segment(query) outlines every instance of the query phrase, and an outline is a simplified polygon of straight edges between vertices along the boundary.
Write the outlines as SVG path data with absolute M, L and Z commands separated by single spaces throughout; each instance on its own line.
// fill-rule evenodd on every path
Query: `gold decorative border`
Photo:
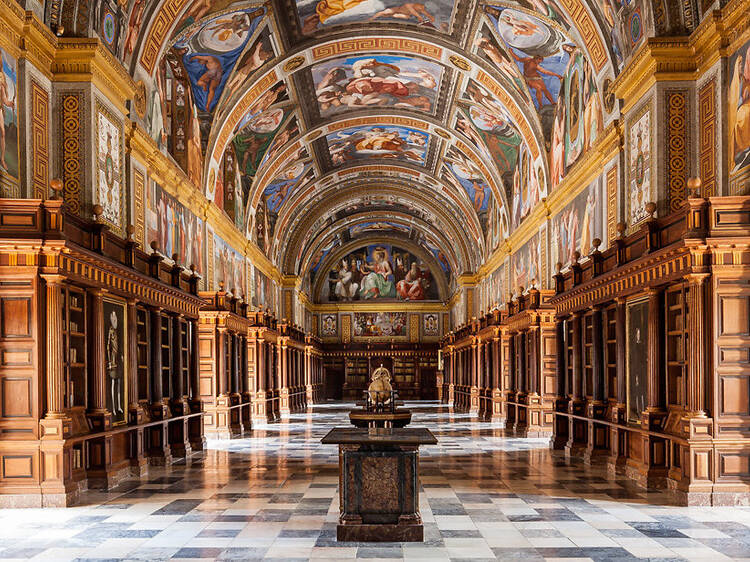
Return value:
M 31 145 L 32 189 L 33 197 L 39 199 L 47 199 L 49 184 L 49 163 L 50 159 L 49 144 L 49 111 L 50 105 L 48 92 L 37 81 L 32 79 L 30 83 L 31 103 Z
M 607 217 L 607 240 L 609 245 L 613 244 L 616 237 L 617 209 L 618 165 L 616 161 L 613 166 L 607 171 L 606 176 Z
M 705 198 L 717 195 L 716 158 L 717 130 L 716 99 L 716 77 L 714 76 L 699 88 L 698 94 L 700 139 L 699 161 L 702 184 L 702 193 Z
M 133 191 L 135 232 L 134 235 L 135 240 L 145 249 L 145 176 L 139 169 L 133 169 Z

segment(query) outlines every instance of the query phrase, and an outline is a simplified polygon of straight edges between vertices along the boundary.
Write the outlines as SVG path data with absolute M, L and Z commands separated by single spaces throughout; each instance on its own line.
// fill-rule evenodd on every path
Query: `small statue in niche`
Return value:
M 118 321 L 115 311 L 112 311 L 110 315 L 110 326 L 107 333 L 106 350 L 106 370 L 110 383 L 110 387 L 112 403 L 112 412 L 115 416 L 124 414 L 122 402 L 122 379 L 120 375 L 119 352 L 119 345 L 117 329 Z
M 384 405 L 391 400 L 392 393 L 391 376 L 389 371 L 381 364 L 373 373 L 371 382 L 368 388 L 368 392 L 371 403 L 375 406 L 380 405 Z

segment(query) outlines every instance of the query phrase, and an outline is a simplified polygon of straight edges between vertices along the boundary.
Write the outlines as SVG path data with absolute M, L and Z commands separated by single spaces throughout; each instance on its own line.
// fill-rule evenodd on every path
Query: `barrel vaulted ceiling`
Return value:
M 542 199 L 558 186 L 572 166 L 596 143 L 606 124 L 617 117 L 618 106 L 608 88 L 638 44 L 667 18 L 659 1 L 643 0 L 498 0 L 493 2 L 434 0 L 277 0 L 269 2 L 165 0 L 131 0 L 110 6 L 121 15 L 120 37 L 113 48 L 141 87 L 141 107 L 136 116 L 156 141 L 284 274 L 299 275 L 308 291 L 315 287 L 318 272 L 328 270 L 345 252 L 374 243 L 391 243 L 410 252 L 445 274 L 441 294 L 447 295 L 456 275 L 477 270 Z

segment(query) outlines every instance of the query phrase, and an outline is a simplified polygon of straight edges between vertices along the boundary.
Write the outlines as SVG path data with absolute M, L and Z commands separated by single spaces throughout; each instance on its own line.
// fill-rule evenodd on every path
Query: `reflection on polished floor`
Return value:
M 546 439 L 518 439 L 434 403 L 407 403 L 414 413 L 414 424 L 430 427 L 440 444 L 421 448 L 421 512 L 426 526 L 424 544 L 371 544 L 337 543 L 335 539 L 338 512 L 336 447 L 319 445 L 319 440 L 332 426 L 345 424 L 349 405 L 333 404 L 316 406 L 313 413 L 293 415 L 289 422 L 267 425 L 243 439 L 210 442 L 206 453 L 168 469 L 153 469 L 148 478 L 131 482 L 118 493 L 87 493 L 80 508 L 0 511 L 0 559 L 101 560 L 217 559 L 230 560 L 265 559 L 353 559 L 357 558 L 446 560 L 574 558 L 584 560 L 750 558 L 750 508 L 676 508 L 665 493 L 644 491 L 627 480 L 609 478 L 603 469 L 565 461 L 559 453 L 549 451 Z

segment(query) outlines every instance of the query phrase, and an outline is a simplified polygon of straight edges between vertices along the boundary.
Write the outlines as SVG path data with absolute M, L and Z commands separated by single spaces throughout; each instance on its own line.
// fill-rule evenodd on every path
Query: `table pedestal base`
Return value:
M 341 524 L 337 525 L 337 540 L 341 542 L 424 542 L 424 529 L 421 522 L 418 524 Z

